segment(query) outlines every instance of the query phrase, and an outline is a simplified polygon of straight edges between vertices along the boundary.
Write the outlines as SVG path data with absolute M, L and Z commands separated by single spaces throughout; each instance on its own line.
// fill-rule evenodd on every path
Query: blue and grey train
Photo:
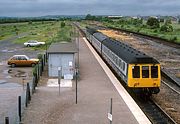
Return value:
M 150 95 L 159 93 L 160 89 L 159 89 L 161 81 L 161 76 L 160 63 L 155 59 L 151 57 L 150 57 L 143 53 L 120 41 L 115 40 L 105 35 L 93 28 L 86 27 L 86 32 L 85 30 L 86 37 L 88 40 L 96 50 L 101 56 L 111 67 L 116 73 L 123 81 L 127 87 L 133 90 L 142 92 L 147 94 Z

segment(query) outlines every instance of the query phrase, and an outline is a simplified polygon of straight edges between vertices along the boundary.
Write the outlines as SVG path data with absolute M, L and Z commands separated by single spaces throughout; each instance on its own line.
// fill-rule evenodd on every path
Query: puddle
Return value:
M 8 74 L 9 70 L 3 70 L 3 74 Z
M 16 76 L 14 77 L 26 77 L 26 72 L 18 70 L 18 73 L 14 75 Z
M 8 83 L 6 81 L 6 80 L 0 80 L 0 84 Z
M 3 82 L 5 83 L 1 83 L 0 88 L 14 88 L 23 87 L 19 84 L 15 83 L 11 83 Z
M 11 77 L 13 76 L 7 76 L 4 78 L 9 79 L 13 78 Z
M 1 50 L 2 52 L 7 53 L 7 52 L 10 53 L 14 52 L 14 50 L 10 50 L 4 49 L 6 50 Z
M 2 65 L 6 65 L 6 61 L 2 61 L 1 63 L 0 61 L 0 67 Z

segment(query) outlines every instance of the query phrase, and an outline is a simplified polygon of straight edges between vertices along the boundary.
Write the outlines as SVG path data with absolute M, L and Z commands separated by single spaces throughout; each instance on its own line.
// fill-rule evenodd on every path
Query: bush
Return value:
M 159 28 L 160 27 L 160 23 L 158 19 L 152 17 L 148 19 L 146 24 L 149 26 L 150 26 L 150 28 L 154 29 L 155 28 Z
M 38 54 L 37 56 L 40 61 L 43 59 L 43 55 L 42 54 Z
M 167 32 L 172 32 L 173 31 L 173 27 L 169 24 L 163 24 L 165 25 L 161 26 L 160 31 Z
M 65 22 L 61 22 L 61 28 L 65 27 Z
M 176 35 L 175 37 L 174 37 L 170 40 L 175 41 L 177 40 L 177 39 Z
M 159 31 L 156 29 L 155 28 L 154 33 L 157 33 Z
M 35 65 L 33 68 L 32 72 L 34 77 L 35 76 L 37 75 L 37 69 L 38 67 L 37 66 L 39 65 Z

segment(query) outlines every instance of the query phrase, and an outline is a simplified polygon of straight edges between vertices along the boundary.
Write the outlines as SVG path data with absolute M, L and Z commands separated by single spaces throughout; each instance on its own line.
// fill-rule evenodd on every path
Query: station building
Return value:
M 47 49 L 48 59 L 48 73 L 49 77 L 58 77 L 58 70 L 60 70 L 61 77 L 65 79 L 73 79 L 75 67 L 75 53 L 77 53 L 77 47 L 75 43 L 76 42 L 61 42 L 59 43 L 55 43 L 51 44 L 48 50 Z

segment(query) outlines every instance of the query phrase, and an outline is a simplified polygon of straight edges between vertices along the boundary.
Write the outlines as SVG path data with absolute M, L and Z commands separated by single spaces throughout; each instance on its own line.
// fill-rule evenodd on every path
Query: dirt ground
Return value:
M 25 47 L 21 44 L 14 44 L 12 41 L 18 37 L 13 37 L 8 40 L 0 41 L 0 101 L 4 101 L 2 102 L 0 102 L 0 123 L 4 123 L 4 119 L 6 116 L 10 118 L 10 120 L 12 123 L 16 121 L 17 109 L 17 99 L 19 95 L 22 95 L 24 87 L 25 87 L 26 83 L 30 81 L 32 77 L 32 67 L 19 67 L 11 68 L 11 67 L 7 65 L 7 61 L 11 56 L 19 54 L 22 55 L 22 54 L 25 55 L 29 56 L 31 58 L 37 58 L 37 54 L 43 51 L 34 51 L 30 49 Z

